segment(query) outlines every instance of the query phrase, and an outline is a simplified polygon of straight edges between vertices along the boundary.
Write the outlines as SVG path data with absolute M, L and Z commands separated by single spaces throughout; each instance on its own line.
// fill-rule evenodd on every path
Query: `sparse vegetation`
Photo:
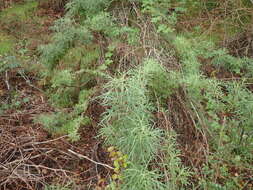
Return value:
M 60 0 L 37 2 L 28 0 L 16 4 L 0 12 L 1 23 L 0 42 L 0 69 L 1 81 L 0 98 L 3 103 L 0 107 L 0 120 L 15 110 L 25 110 L 28 105 L 34 103 L 36 98 L 48 103 L 48 109 L 35 113 L 29 121 L 36 126 L 42 126 L 48 135 L 46 142 L 55 142 L 50 138 L 65 139 L 66 143 L 55 160 L 51 158 L 52 153 L 48 151 L 42 154 L 50 165 L 32 165 L 38 178 L 30 179 L 30 173 L 19 179 L 27 188 L 58 189 L 91 189 L 130 190 L 201 189 L 205 190 L 232 189 L 253 189 L 253 121 L 251 117 L 253 113 L 252 76 L 253 61 L 252 2 L 244 0 L 231 1 L 181 0 L 112 0 Z M 58 17 L 47 30 L 50 34 L 36 36 L 30 26 L 40 26 L 47 17 L 35 13 L 39 9 L 50 10 Z M 13 80 L 21 80 L 37 93 L 33 97 L 25 97 L 23 92 Z M 82 170 L 83 164 L 77 165 L 73 162 L 73 156 L 80 160 L 84 159 L 94 165 L 94 169 Z M 24 172 L 31 163 L 25 163 L 25 157 L 17 156 L 17 160 L 10 161 L 11 165 L 22 160 L 23 165 L 15 166 Z M 11 174 L 0 183 L 6 189 L 13 180 Z M 32 154 L 30 159 L 40 157 L 38 146 Z M 0 160 L 4 170 L 9 168 L 8 162 Z M 75 145 L 83 147 L 87 154 L 83 152 Z M 60 166 L 64 162 L 73 164 L 68 166 Z M 93 153 L 89 153 L 87 143 L 91 148 Z M 34 147 L 42 143 L 33 142 Z M 89 176 L 83 176 L 88 170 Z M 102 156 L 105 163 L 100 162 Z M 47 178 L 51 172 L 53 177 Z M 57 167 L 51 166 L 58 162 Z M 86 134 L 93 134 L 86 138 Z M 40 147 L 43 151 L 47 147 Z

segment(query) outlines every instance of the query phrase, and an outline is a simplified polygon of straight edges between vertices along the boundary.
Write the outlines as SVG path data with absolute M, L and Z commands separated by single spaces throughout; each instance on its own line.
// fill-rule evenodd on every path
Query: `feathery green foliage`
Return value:
M 78 14 L 81 16 L 93 15 L 102 11 L 108 6 L 109 6 L 110 0 L 95 0 L 97 1 L 89 0 L 72 0 L 74 1 L 70 1 L 66 6 L 68 12 L 67 13 L 68 16 L 74 16 Z
M 205 55 L 209 58 L 212 57 L 212 63 L 218 63 L 234 72 L 240 72 L 242 68 L 247 68 L 249 63 L 250 62 L 243 62 L 250 59 L 242 59 L 233 57 L 221 50 L 209 50 L 209 56 L 207 52 L 203 53 L 203 50 L 199 51 L 202 46 L 193 47 L 188 50 L 182 46 L 191 42 L 189 40 L 180 37 L 180 42 L 176 39 L 174 44 L 180 54 L 183 66 L 183 79 L 180 83 L 185 87 L 190 102 L 189 105 L 194 104 L 196 112 L 196 107 L 200 110 L 205 110 L 207 113 L 201 113 L 201 111 L 197 111 L 198 117 L 201 116 L 208 127 L 207 132 L 210 137 L 209 141 L 212 151 L 213 156 L 209 157 L 209 163 L 212 169 L 223 163 L 220 159 L 228 161 L 237 167 L 248 167 L 248 165 L 251 161 L 253 156 L 248 153 L 253 149 L 252 144 L 252 128 L 247 126 L 252 126 L 250 116 L 253 108 L 252 105 L 252 93 L 248 91 L 243 82 L 223 82 L 216 79 L 207 79 L 201 74 L 199 61 L 196 56 Z M 204 176 L 210 179 L 203 179 L 204 181 L 200 181 L 200 186 L 205 189 L 214 188 L 214 187 L 236 189 L 234 188 L 238 185 L 230 181 L 230 175 L 228 171 L 223 173 L 225 180 L 224 185 L 217 184 L 215 181 L 215 171 L 211 169 L 209 172 L 205 173 L 203 169 Z M 204 125 L 201 130 L 206 130 Z M 204 122 L 199 121 L 201 126 Z M 221 114 L 225 115 L 221 118 Z M 224 168 L 220 168 L 222 171 Z
M 121 1 L 99 0 L 72 0 L 66 6 L 66 15 L 55 23 L 54 29 L 55 33 L 50 44 L 41 47 L 41 61 L 45 66 L 43 73 L 48 83 L 48 93 L 52 104 L 59 108 L 70 108 L 68 115 L 63 111 L 50 115 L 42 115 L 38 120 L 51 132 L 68 134 L 72 140 L 78 140 L 78 128 L 86 123 L 87 119 L 84 115 L 94 88 L 103 86 L 103 94 L 99 97 L 106 110 L 102 117 L 100 134 L 108 145 L 114 146 L 128 156 L 129 166 L 121 172 L 122 178 L 117 182 L 113 181 L 111 185 L 125 190 L 142 189 L 185 189 L 189 188 L 212 189 L 235 189 L 239 186 L 236 180 L 243 180 L 242 175 L 231 182 L 232 174 L 228 172 L 231 167 L 247 168 L 252 161 L 252 122 L 251 117 L 253 108 L 252 99 L 252 93 L 247 88 L 247 82 L 251 82 L 251 78 L 242 78 L 237 81 L 229 81 L 225 82 L 214 77 L 209 79 L 202 70 L 206 63 L 201 61 L 202 58 L 216 69 L 221 68 L 238 75 L 245 77 L 252 77 L 252 60 L 248 58 L 240 58 L 230 55 L 228 51 L 217 46 L 203 37 L 192 34 L 177 34 L 176 26 L 178 19 L 189 14 L 196 15 L 200 13 L 199 8 L 209 11 L 214 10 L 221 5 L 219 1 L 208 2 L 195 0 L 187 1 L 162 0 L 158 1 L 148 0 L 129 0 Z M 178 92 L 180 88 L 183 93 L 186 106 L 196 129 L 206 137 L 209 148 L 205 162 L 201 168 L 191 170 L 182 163 L 177 137 L 172 130 L 168 131 L 157 129 L 153 113 L 159 111 L 155 104 L 160 105 L 169 112 L 166 107 L 168 98 Z M 152 58 L 151 48 L 144 47 L 145 41 L 154 36 L 161 41 L 166 41 L 156 49 L 164 54 L 168 53 L 168 47 L 163 47 L 164 43 L 168 43 L 174 47 L 179 59 L 178 68 L 169 70 L 162 66 L 164 59 L 157 61 Z M 150 56 L 142 64 L 118 75 L 118 62 L 117 55 L 121 59 L 124 49 L 131 50 L 145 49 L 145 54 Z M 133 11 L 137 18 L 127 18 L 125 11 L 120 25 L 110 10 L 122 2 Z M 188 181 L 190 176 L 198 176 L 192 184 Z M 235 9 L 235 3 L 228 1 L 230 10 Z M 127 69 L 134 67 L 133 61 L 128 61 Z M 240 17 L 248 21 L 250 15 Z M 165 156 L 158 158 L 160 151 Z M 201 174 L 194 173 L 197 169 Z M 135 51 L 127 53 L 134 55 Z
M 176 140 L 177 135 L 176 135 L 174 131 L 169 131 L 171 132 L 167 132 L 165 138 L 165 142 L 162 148 L 163 151 L 165 155 L 164 160 L 160 163 L 159 164 L 162 168 L 166 168 L 163 174 L 167 177 L 166 186 L 167 189 L 178 189 L 186 187 L 189 185 L 189 178 L 193 173 L 187 168 L 182 165 L 182 161 L 180 157 L 181 153 L 178 147 Z
M 55 66 L 58 61 L 64 56 L 68 49 L 74 46 L 74 42 L 78 40 L 78 43 L 82 43 L 88 42 L 92 40 L 92 36 L 88 30 L 84 27 L 75 27 L 74 21 L 72 19 L 68 18 L 63 18 L 59 20 L 58 20 L 53 28 L 56 33 L 53 38 L 54 42 L 44 46 L 41 46 L 40 50 L 42 53 L 41 60 L 49 69 L 50 70 L 54 69 Z
M 101 96 L 104 106 L 110 106 L 111 108 L 106 112 L 102 122 L 104 126 L 101 131 L 102 135 L 106 137 L 109 144 L 116 145 L 121 150 L 128 155 L 131 161 L 139 163 L 147 163 L 154 158 L 154 155 L 158 147 L 160 133 L 158 130 L 152 129 L 152 125 L 151 112 L 153 108 L 148 99 L 146 87 L 147 81 L 139 69 L 135 74 L 129 73 L 130 77 L 123 75 L 122 77 L 114 79 L 105 85 L 106 92 Z
M 122 190 L 152 190 L 156 189 L 159 190 L 166 189 L 164 184 L 159 181 L 159 180 L 161 177 L 158 173 L 157 171 L 149 171 L 144 167 L 134 165 L 124 171 L 123 174 L 123 179 L 122 179 L 124 184 L 121 187 Z
M 69 138 L 73 141 L 75 141 L 79 140 L 79 135 L 78 133 L 79 127 L 87 125 L 90 123 L 90 119 L 82 114 L 87 110 L 89 101 L 89 98 L 93 92 L 92 90 L 82 90 L 79 95 L 79 101 L 77 102 L 73 108 L 72 112 L 68 113 L 61 111 L 56 113 L 50 114 L 41 114 L 37 119 L 36 117 L 35 122 L 40 123 L 51 133 L 54 134 L 68 134 Z M 58 99 L 62 99 L 62 97 L 58 97 Z
M 129 160 L 132 164 L 122 173 L 123 179 L 122 189 L 165 189 L 172 186 L 176 189 L 187 184 L 187 179 L 190 174 L 184 167 L 181 167 L 181 161 L 178 157 L 179 153 L 174 146 L 176 141 L 170 140 L 170 149 L 165 150 L 168 154 L 166 158 L 167 160 L 163 163 L 167 173 L 172 172 L 167 184 L 159 182 L 159 179 L 163 178 L 165 174 L 160 175 L 157 171 L 149 171 L 148 166 L 155 157 L 159 150 L 161 150 L 161 143 L 165 140 L 162 136 L 162 131 L 154 128 L 151 112 L 155 110 L 154 106 L 150 101 L 148 89 L 147 87 L 150 86 L 152 91 L 156 91 L 155 75 L 162 74 L 161 82 L 164 82 L 162 77 L 166 77 L 166 72 L 158 63 L 153 60 L 146 60 L 144 65 L 118 78 L 114 78 L 106 84 L 104 88 L 105 92 L 101 97 L 103 101 L 103 105 L 110 108 L 105 113 L 101 124 L 103 127 L 101 130 L 101 135 L 106 138 L 106 142 L 117 147 L 121 150 L 128 156 Z M 161 93 L 158 88 L 157 93 Z
M 179 78 L 179 73 L 173 71 L 167 72 L 163 66 L 159 64 L 154 60 L 150 59 L 149 59 L 145 61 L 143 68 L 143 72 L 145 76 L 145 77 L 148 81 L 147 84 L 148 90 L 151 94 L 151 97 L 154 97 L 159 99 L 161 103 L 167 99 L 170 95 L 174 93 L 174 92 L 179 86 L 178 82 Z

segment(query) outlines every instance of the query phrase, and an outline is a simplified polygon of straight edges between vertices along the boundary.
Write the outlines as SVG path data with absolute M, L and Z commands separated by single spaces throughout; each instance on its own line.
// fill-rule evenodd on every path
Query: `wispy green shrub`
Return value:
M 176 3 L 170 0 L 153 1 L 151 0 L 140 0 L 140 1 L 142 4 L 142 11 L 152 16 L 152 22 L 156 24 L 158 24 L 158 31 L 159 31 L 162 32 L 171 31 L 172 28 L 170 27 L 173 25 L 177 22 L 177 14 L 186 11 L 185 2 L 187 1 L 183 0 L 177 1 Z M 170 10 L 173 6 L 174 7 L 176 8 L 174 10 L 170 12 Z M 163 30 L 161 31 L 161 28 L 163 28 Z
M 42 75 L 46 78 L 48 90 L 47 91 L 51 103 L 59 109 L 64 108 L 69 108 L 68 121 L 65 121 L 62 115 L 56 114 L 48 115 L 40 117 L 40 121 L 51 133 L 62 133 L 70 135 L 73 140 L 77 140 L 78 136 L 77 132 L 79 127 L 83 124 L 82 120 L 87 118 L 82 114 L 86 111 L 88 104 L 88 97 L 93 93 L 87 93 L 96 85 L 98 78 L 102 76 L 102 73 L 108 66 L 97 62 L 102 54 L 101 46 L 95 44 L 93 40 L 95 33 L 109 38 L 120 34 L 119 30 L 113 22 L 112 16 L 102 10 L 109 5 L 109 1 L 94 1 L 84 0 L 85 1 L 75 0 L 70 2 L 66 5 L 67 9 L 67 14 L 62 18 L 56 21 L 52 29 L 55 33 L 52 38 L 52 42 L 46 45 L 40 47 L 41 57 L 41 63 L 45 66 L 45 70 L 42 71 Z M 83 15 L 82 19 L 79 19 L 75 14 Z M 66 113 L 60 110 L 59 113 Z M 50 123 L 54 121 L 55 123 Z
M 224 123 L 224 134 L 226 138 L 220 143 L 224 143 L 224 147 L 227 147 L 227 151 L 229 148 L 232 154 L 241 155 L 240 157 L 253 158 L 251 154 L 249 154 L 249 150 L 253 150 L 253 143 L 252 145 L 253 135 L 252 131 L 253 119 L 252 121 L 253 99 L 252 94 L 249 90 L 245 88 L 243 84 L 236 82 L 226 84 L 227 94 L 228 95 L 224 96 L 222 101 L 224 101 L 226 105 L 224 111 L 232 116 L 227 119 L 227 123 Z
M 65 17 L 57 21 L 53 28 L 53 29 L 56 33 L 53 37 L 53 43 L 39 47 L 42 54 L 41 56 L 41 60 L 49 69 L 49 71 L 53 69 L 56 65 L 56 64 L 65 54 L 69 48 L 73 47 L 75 42 L 78 41 L 78 43 L 86 43 L 91 41 L 92 37 L 91 33 L 84 27 L 75 26 L 75 21 L 67 17 Z
M 252 70 L 251 72 L 252 64 L 253 60 L 249 58 L 245 57 L 240 58 L 229 54 L 228 50 L 224 48 L 219 48 L 211 41 L 205 40 L 207 39 L 196 38 L 196 39 L 192 41 L 193 46 L 197 56 L 200 56 L 207 59 L 211 60 L 210 63 L 214 65 L 217 68 L 222 67 L 227 70 L 231 72 L 233 72 L 237 74 L 242 74 L 248 76 L 252 76 Z
M 61 132 L 62 131 L 62 127 L 66 122 L 68 118 L 67 117 L 66 118 L 64 113 L 57 113 L 53 114 L 44 114 L 35 119 L 35 122 L 41 123 L 46 129 L 53 133 Z
M 101 32 L 106 34 L 107 36 L 110 35 L 111 31 L 112 33 L 114 28 L 115 29 L 116 24 L 113 24 L 113 20 L 109 13 L 105 12 L 99 12 L 99 13 L 94 15 L 88 16 L 86 20 L 84 21 L 84 25 L 88 27 L 91 31 Z
M 145 77 L 148 81 L 147 83 L 148 91 L 151 92 L 151 97 L 154 97 L 158 99 L 162 102 L 166 100 L 169 96 L 175 92 L 175 91 L 179 86 L 180 73 L 172 71 L 168 72 L 166 70 L 162 65 L 158 64 L 155 60 L 149 59 L 145 61 L 143 68 L 143 72 L 145 76 Z
M 115 145 L 122 151 L 128 155 L 131 161 L 141 163 L 146 163 L 153 159 L 155 153 L 159 145 L 159 130 L 153 129 L 152 126 L 151 112 L 153 108 L 148 99 L 147 94 L 146 96 L 147 91 L 145 87 L 147 83 L 146 79 L 142 77 L 141 71 L 140 70 L 133 74 L 129 73 L 130 77 L 123 76 L 119 78 L 115 78 L 105 85 L 106 92 L 101 96 L 104 106 L 110 106 L 111 108 L 105 113 L 102 124 L 105 127 L 101 129 L 101 134 L 106 137 L 106 141 L 110 144 Z
M 125 154 L 128 156 L 128 160 L 132 163 L 132 166 L 125 170 L 123 174 L 123 180 L 122 189 L 162 189 L 163 187 L 162 183 L 158 181 L 159 175 L 154 172 L 148 170 L 147 166 L 153 159 L 160 146 L 159 144 L 161 140 L 161 131 L 152 127 L 152 117 L 151 112 L 153 108 L 149 101 L 146 88 L 147 82 L 140 68 L 134 71 L 130 71 L 127 75 L 124 75 L 119 78 L 114 78 L 104 86 L 105 93 L 100 97 L 103 101 L 103 105 L 110 107 L 105 113 L 101 124 L 103 127 L 100 132 L 103 137 L 105 137 L 107 143 L 117 147 Z
M 79 136 L 78 131 L 80 127 L 89 124 L 90 120 L 88 117 L 83 114 L 87 109 L 88 108 L 89 98 L 92 95 L 93 91 L 91 90 L 82 90 L 79 95 L 79 97 L 78 104 L 77 102 L 70 112 L 59 111 L 59 112 L 47 114 L 42 114 L 36 118 L 35 117 L 35 122 L 38 123 L 42 124 L 51 134 L 64 134 L 68 135 L 71 140 L 74 141 L 79 140 Z M 62 101 L 62 97 L 58 97 L 61 98 Z
M 123 183 L 120 188 L 123 190 L 152 190 L 157 189 L 155 190 L 160 190 L 167 189 L 164 187 L 166 187 L 160 180 L 162 176 L 158 174 L 160 173 L 159 172 L 154 170 L 152 171 L 150 171 L 146 168 L 142 166 L 136 165 L 134 165 L 130 167 L 123 172 L 123 180 L 122 178 Z
M 187 185 L 187 179 L 190 174 L 185 168 L 181 166 L 181 162 L 179 158 L 179 151 L 176 150 L 175 141 L 171 144 L 168 143 L 169 149 L 163 149 L 161 146 L 162 142 L 167 141 L 167 136 L 165 140 L 161 131 L 153 127 L 154 123 L 151 112 L 156 110 L 150 100 L 151 94 L 148 90 L 150 86 L 150 91 L 156 91 L 156 84 L 153 79 L 159 74 L 162 74 L 167 77 L 165 70 L 154 60 L 147 60 L 143 65 L 132 71 L 130 71 L 126 74 L 118 78 L 114 78 L 107 83 L 104 87 L 104 94 L 100 97 L 103 101 L 103 105 L 109 108 L 104 114 L 101 124 L 103 127 L 100 131 L 100 133 L 105 139 L 108 144 L 118 147 L 122 152 L 128 156 L 128 159 L 131 164 L 122 174 L 122 183 L 119 187 L 126 190 L 135 189 L 166 189 L 166 187 L 174 187 L 174 189 L 179 189 L 185 185 Z M 166 152 L 166 160 L 162 164 L 166 171 L 165 173 L 161 173 L 161 171 L 150 170 L 148 166 L 152 165 L 152 161 L 155 161 L 159 150 L 162 150 Z M 170 172 L 169 181 L 163 184 L 162 180 Z M 154 93 L 160 93 L 157 85 L 158 91 Z M 168 84 L 174 84 L 173 81 Z M 172 143 L 171 138 L 169 143 Z
M 67 11 L 68 9 L 67 15 L 70 16 L 74 16 L 78 14 L 83 16 L 90 15 L 98 13 L 104 9 L 108 6 L 109 6 L 110 0 L 95 0 L 97 1 L 91 0 L 72 0 L 74 1 L 70 1 L 66 6 Z
M 228 54 L 225 50 L 219 49 L 215 49 L 211 43 L 205 42 L 198 44 L 194 40 L 190 40 L 180 37 L 179 39 L 175 39 L 174 44 L 181 58 L 182 64 L 182 79 L 180 83 L 184 88 L 187 95 L 189 109 L 193 109 L 196 114 L 197 122 L 199 122 L 200 128 L 204 132 L 206 136 L 209 136 L 208 141 L 211 151 L 212 157 L 208 157 L 209 170 L 203 173 L 205 179 L 200 180 L 205 189 L 213 188 L 228 189 L 237 189 L 239 184 L 231 180 L 231 173 L 224 171 L 226 168 L 220 167 L 225 162 L 237 167 L 247 167 L 253 157 L 248 153 L 252 151 L 252 130 L 247 126 L 252 126 L 250 116 L 252 113 L 252 94 L 241 81 L 224 82 L 217 79 L 208 79 L 201 73 L 200 66 L 200 62 L 197 56 L 202 56 L 211 60 L 213 64 L 219 65 L 233 72 L 241 73 L 242 70 L 250 67 L 249 59 L 244 59 L 236 58 Z M 217 182 L 216 168 L 218 167 L 223 179 L 222 183 Z M 242 180 L 240 176 L 235 180 Z
M 178 189 L 189 186 L 190 185 L 189 178 L 192 174 L 189 169 L 182 164 L 182 161 L 180 157 L 181 153 L 176 141 L 178 140 L 176 138 L 177 136 L 174 131 L 169 131 L 171 132 L 166 132 L 165 140 L 164 144 L 162 148 L 164 155 L 162 162 L 158 164 L 163 168 L 165 168 L 164 170 L 164 174 L 166 177 L 166 188 L 169 189 Z
M 48 114 L 43 114 L 39 116 L 39 117 L 35 119 L 35 122 L 38 123 L 42 124 L 51 134 L 60 134 L 62 135 L 67 134 L 71 141 L 75 141 L 79 140 L 80 137 L 78 133 L 79 128 L 83 125 L 83 126 L 88 124 L 89 122 L 89 118 L 81 116 L 73 116 L 70 114 L 62 112 L 58 112 L 60 113 Z

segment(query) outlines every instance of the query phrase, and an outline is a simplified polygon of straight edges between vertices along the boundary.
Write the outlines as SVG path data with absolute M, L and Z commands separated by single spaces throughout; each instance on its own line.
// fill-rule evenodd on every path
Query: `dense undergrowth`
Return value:
M 105 189 L 141 190 L 168 189 L 252 189 L 253 163 L 253 126 L 252 65 L 251 53 L 253 37 L 251 29 L 252 25 L 252 3 L 245 0 L 219 2 L 172 0 L 121 0 L 117 1 L 101 0 L 71 0 L 65 6 L 65 15 L 56 21 L 52 29 L 54 33 L 51 42 L 39 48 L 40 58 L 40 82 L 56 112 L 52 114 L 43 114 L 34 120 L 42 124 L 51 134 L 67 134 L 71 141 L 79 141 L 79 129 L 91 123 L 93 118 L 88 116 L 87 110 L 91 102 L 99 102 L 106 110 L 100 119 L 100 137 L 104 139 L 106 145 L 111 146 L 123 154 L 114 164 L 114 174 Z M 219 46 L 221 39 L 232 38 L 239 33 L 248 33 L 248 43 L 242 54 L 235 54 L 229 45 Z M 197 20 L 185 28 L 180 24 L 186 22 L 186 17 Z M 58 8 L 65 4 L 65 1 L 53 2 Z M 211 19 L 218 11 L 220 15 L 217 22 Z M 5 49 L 0 48 L 0 52 L 8 52 L 9 46 L 5 45 Z M 10 43 L 9 38 L 5 38 L 4 44 Z M 211 14 L 210 19 L 202 15 Z M 204 21 L 198 21 L 197 17 L 203 18 Z M 124 160 L 123 165 L 119 160 Z M 2 61 L 2 65 L 7 63 Z
M 0 63 L 1 85 L 6 84 L 8 92 L 4 92 L 4 87 L 3 89 L 1 88 L 1 98 L 0 112 L 12 108 L 18 109 L 22 103 L 26 102 L 28 98 L 24 101 L 20 98 L 20 94 L 22 94 L 15 85 L 13 86 L 9 80 L 14 77 L 18 75 L 18 78 L 24 79 L 28 83 L 35 88 L 31 82 L 31 78 L 29 78 L 27 74 L 30 72 L 33 72 L 33 68 L 38 69 L 37 65 L 38 61 L 37 50 L 36 50 L 39 44 L 43 44 L 49 39 L 49 35 L 44 26 L 44 21 L 49 18 L 45 15 L 39 16 L 36 12 L 38 3 L 34 1 L 30 1 L 18 3 L 14 5 L 7 1 L 6 0 L 8 6 L 4 9 L 0 11 Z M 37 75 L 34 71 L 34 77 Z

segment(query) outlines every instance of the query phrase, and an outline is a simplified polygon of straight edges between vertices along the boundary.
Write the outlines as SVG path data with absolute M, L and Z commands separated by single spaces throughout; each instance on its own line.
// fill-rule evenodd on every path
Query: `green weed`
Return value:
M 0 55 L 4 55 L 9 53 L 13 50 L 14 46 L 14 43 L 15 39 L 11 36 L 7 35 L 3 33 L 0 33 Z

